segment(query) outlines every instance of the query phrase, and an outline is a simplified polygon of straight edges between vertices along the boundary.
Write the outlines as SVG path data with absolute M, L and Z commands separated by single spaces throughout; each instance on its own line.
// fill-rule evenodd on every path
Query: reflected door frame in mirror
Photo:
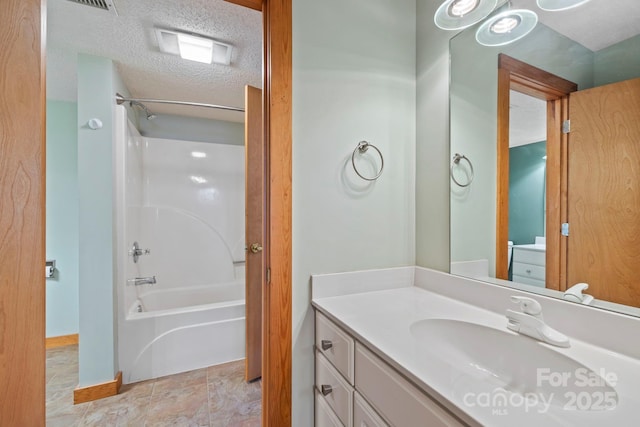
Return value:
M 509 143 L 510 91 L 514 90 L 547 102 L 547 118 L 546 215 L 546 263 L 545 282 L 547 288 L 562 291 L 566 290 L 566 239 L 560 234 L 561 224 L 567 219 L 567 136 L 562 130 L 562 123 L 568 119 L 568 98 L 570 93 L 577 91 L 577 84 L 503 54 L 498 55 L 497 147 L 496 244 L 496 277 L 508 281 L 509 199 Z

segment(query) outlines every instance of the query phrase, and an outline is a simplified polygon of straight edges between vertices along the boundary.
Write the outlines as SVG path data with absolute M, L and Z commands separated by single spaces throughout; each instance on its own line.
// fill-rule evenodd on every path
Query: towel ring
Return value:
M 470 160 L 464 155 L 457 153 L 454 154 L 450 169 L 450 175 L 455 184 L 461 187 L 467 187 L 473 182 L 474 176 L 474 171 L 473 166 Z M 459 164 L 461 160 L 465 160 L 468 164 L 470 168 L 471 173 L 467 183 L 463 184 L 459 182 L 456 179 L 453 172 L 454 166 Z
M 375 146 L 371 144 L 366 141 L 360 141 L 354 150 L 352 154 L 351 159 L 352 165 L 357 175 L 363 179 L 367 181 L 373 181 L 378 179 L 381 175 L 383 171 L 384 165 L 384 159 L 382 154 L 380 150 Z M 355 156 L 358 151 L 361 154 L 363 154 L 367 151 L 369 147 L 370 147 L 377 151 L 378 155 L 380 156 L 381 162 L 380 170 L 378 172 L 374 177 L 370 178 L 363 176 L 358 170 L 355 164 Z

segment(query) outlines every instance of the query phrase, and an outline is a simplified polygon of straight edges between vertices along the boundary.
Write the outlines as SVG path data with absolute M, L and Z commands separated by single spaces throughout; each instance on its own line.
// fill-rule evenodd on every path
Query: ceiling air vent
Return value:
M 112 0 L 68 0 L 74 3 L 93 7 L 107 11 L 117 16 L 118 15 L 114 4 Z

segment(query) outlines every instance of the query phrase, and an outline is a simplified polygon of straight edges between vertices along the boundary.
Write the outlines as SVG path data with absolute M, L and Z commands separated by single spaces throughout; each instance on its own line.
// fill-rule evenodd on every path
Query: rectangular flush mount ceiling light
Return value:
M 215 63 L 229 65 L 231 58 L 232 46 L 218 41 L 200 36 L 162 29 L 155 29 L 159 45 L 161 51 L 167 53 L 180 56 L 184 59 L 205 63 Z

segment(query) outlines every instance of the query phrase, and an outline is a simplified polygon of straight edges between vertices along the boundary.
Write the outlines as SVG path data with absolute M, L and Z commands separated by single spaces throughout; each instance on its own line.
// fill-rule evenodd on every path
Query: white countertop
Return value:
M 525 244 L 521 245 L 513 245 L 513 248 L 516 249 L 527 250 L 531 251 L 544 252 L 546 251 L 546 245 L 538 244 Z
M 614 387 L 618 395 L 618 402 L 615 410 L 603 411 L 569 411 L 559 407 L 552 407 L 545 413 L 539 413 L 536 408 L 509 407 L 506 413 L 492 413 L 493 407 L 470 406 L 462 400 L 466 390 L 457 372 L 443 363 L 436 367 L 425 362 L 425 358 L 418 342 L 410 333 L 410 325 L 416 321 L 432 318 L 462 320 L 491 327 L 510 333 L 506 328 L 506 317 L 414 286 L 395 289 L 319 298 L 315 298 L 312 303 L 314 307 L 329 317 L 413 382 L 469 424 L 492 426 L 600 426 L 607 425 L 612 427 L 637 426 L 640 418 L 640 361 L 627 356 L 603 349 L 570 337 L 572 346 L 566 349 L 540 344 L 575 360 L 596 372 L 611 372 L 617 374 L 618 380 Z M 562 325 L 549 325 L 555 328 L 562 332 Z

